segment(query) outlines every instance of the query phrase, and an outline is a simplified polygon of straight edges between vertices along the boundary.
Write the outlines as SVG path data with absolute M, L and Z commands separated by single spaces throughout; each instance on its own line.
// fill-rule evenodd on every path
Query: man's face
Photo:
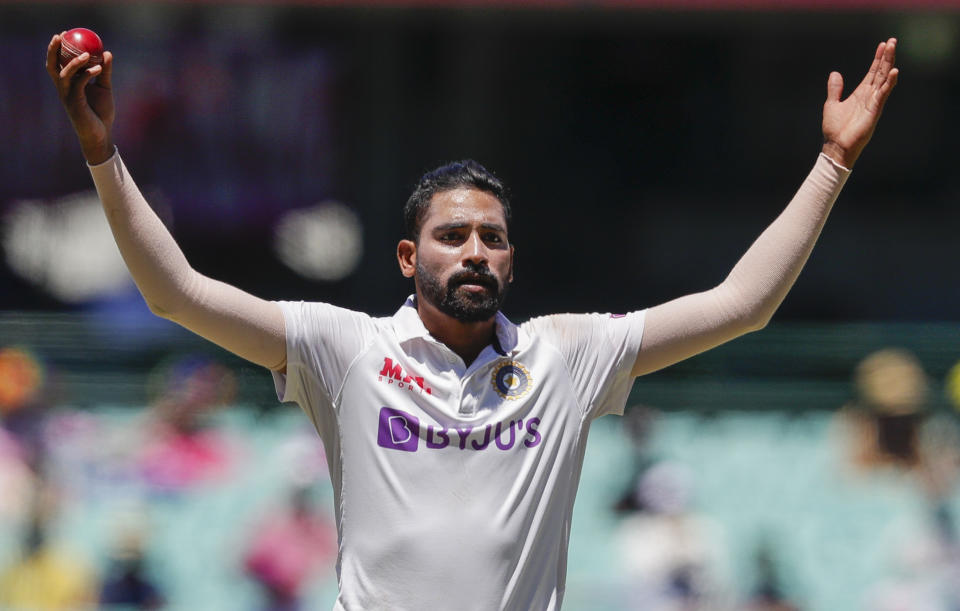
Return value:
M 493 194 L 470 188 L 459 188 L 434 195 L 421 228 L 419 242 L 416 247 L 415 279 L 419 295 L 442 312 L 463 322 L 475 322 L 488 320 L 500 309 L 512 278 L 512 262 L 513 250 L 508 241 L 506 221 L 502 205 Z

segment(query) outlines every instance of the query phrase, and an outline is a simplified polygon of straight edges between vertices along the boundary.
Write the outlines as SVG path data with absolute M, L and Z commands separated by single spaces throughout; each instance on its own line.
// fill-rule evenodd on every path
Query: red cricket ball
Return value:
M 86 51 L 91 56 L 85 66 L 90 67 L 95 65 L 102 64 L 104 48 L 100 38 L 94 31 L 84 28 L 74 28 L 62 35 L 59 56 L 59 65 L 61 69 L 73 59 Z

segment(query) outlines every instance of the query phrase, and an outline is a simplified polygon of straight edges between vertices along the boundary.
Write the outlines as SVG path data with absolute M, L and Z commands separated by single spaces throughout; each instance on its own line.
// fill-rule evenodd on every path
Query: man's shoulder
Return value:
M 331 304 L 326 302 L 312 301 L 278 301 L 288 324 L 295 328 L 321 330 L 319 329 L 339 330 L 339 334 L 350 331 L 364 335 L 377 334 L 393 326 L 395 316 L 379 316 L 356 310 Z
M 596 346 L 612 342 L 618 344 L 626 338 L 642 335 L 645 311 L 644 310 L 622 314 L 618 313 L 559 313 L 534 317 L 519 326 L 530 337 L 544 341 L 564 351 L 578 347 Z
M 332 304 L 328 302 L 298 300 L 300 301 L 286 300 L 279 300 L 274 302 L 288 312 L 318 316 L 350 318 L 368 320 L 373 322 L 390 321 L 394 315 L 377 315 L 345 307 Z
M 642 316 L 644 311 L 625 313 L 602 313 L 598 312 L 584 313 L 559 313 L 542 315 L 531 318 L 520 325 L 525 331 L 534 333 L 553 332 L 591 328 L 630 320 L 637 316 Z

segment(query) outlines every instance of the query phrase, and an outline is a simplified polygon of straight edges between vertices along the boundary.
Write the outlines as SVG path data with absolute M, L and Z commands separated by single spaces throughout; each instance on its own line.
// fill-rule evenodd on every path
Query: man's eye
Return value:
M 460 239 L 460 234 L 453 232 L 449 232 L 451 233 L 446 233 L 441 235 L 440 239 L 443 241 L 456 241 Z
M 502 240 L 501 237 L 497 234 L 487 234 L 484 239 L 489 242 L 495 243 L 499 243 L 503 241 Z

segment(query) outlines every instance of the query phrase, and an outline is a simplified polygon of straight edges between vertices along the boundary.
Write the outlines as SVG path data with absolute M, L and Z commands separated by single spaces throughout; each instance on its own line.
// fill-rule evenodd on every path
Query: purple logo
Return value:
M 503 452 L 515 448 L 534 448 L 541 444 L 543 437 L 540 431 L 541 419 L 537 417 L 485 425 L 482 429 L 467 425 L 448 428 L 431 424 L 424 424 L 425 448 L 435 450 L 447 448 L 480 451 L 495 447 Z M 379 423 L 377 439 L 378 446 L 389 449 L 410 452 L 418 452 L 421 425 L 419 417 L 397 409 L 382 406 L 379 413 Z
M 409 452 L 416 452 L 418 448 L 420 426 L 418 418 L 408 413 L 388 407 L 382 407 L 379 414 L 378 445 L 385 448 Z

